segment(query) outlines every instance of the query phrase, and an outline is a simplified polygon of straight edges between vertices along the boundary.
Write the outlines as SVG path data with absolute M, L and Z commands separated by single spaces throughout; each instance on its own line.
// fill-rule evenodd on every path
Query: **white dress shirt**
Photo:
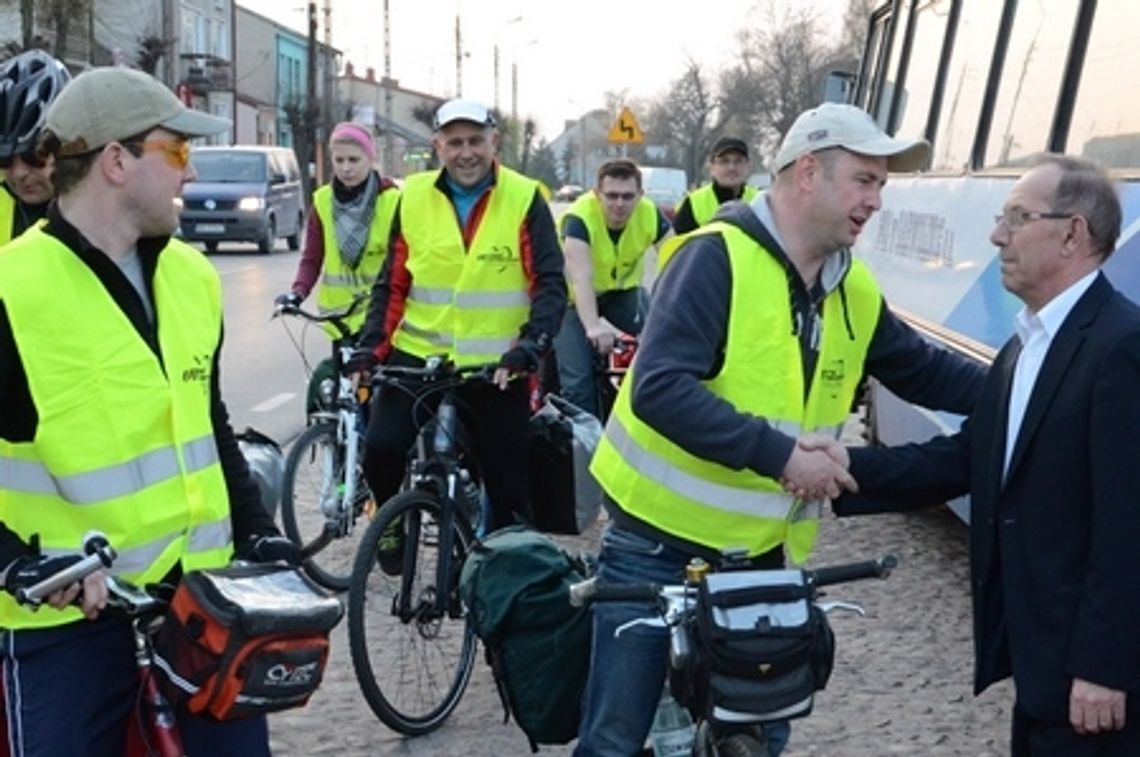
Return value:
M 1054 338 L 1076 303 L 1094 281 L 1098 271 L 1093 271 L 1080 279 L 1050 301 L 1036 314 L 1031 313 L 1024 306 L 1015 318 L 1015 330 L 1022 344 L 1022 348 L 1016 363 L 1009 399 L 1008 419 L 1003 471 L 1003 480 L 1007 473 L 1012 455 L 1029 400 L 1042 365 Z

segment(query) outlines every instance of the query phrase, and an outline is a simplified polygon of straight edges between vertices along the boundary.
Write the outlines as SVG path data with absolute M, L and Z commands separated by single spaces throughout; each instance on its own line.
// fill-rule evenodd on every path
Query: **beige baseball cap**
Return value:
M 64 157 L 84 154 L 99 149 L 111 142 L 121 140 L 160 127 L 188 137 L 199 137 L 218 133 L 230 128 L 231 122 L 226 119 L 188 108 L 161 82 L 142 71 L 121 67 L 103 67 L 92 69 L 77 76 L 52 104 L 47 114 L 45 126 L 62 143 L 58 154 Z
M 926 140 L 895 138 L 886 134 L 866 111 L 852 105 L 833 103 L 825 103 L 800 114 L 787 133 L 777 153 L 774 167 L 777 173 L 805 154 L 835 147 L 840 147 L 860 155 L 875 157 L 887 157 L 890 172 L 912 172 L 926 168 L 930 158 L 930 145 Z

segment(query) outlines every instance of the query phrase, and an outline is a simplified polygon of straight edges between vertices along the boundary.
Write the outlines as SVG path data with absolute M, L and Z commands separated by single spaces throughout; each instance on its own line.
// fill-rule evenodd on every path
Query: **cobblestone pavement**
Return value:
M 832 589 L 831 596 L 860 602 L 868 613 L 864 619 L 841 613 L 831 619 L 837 638 L 837 665 L 826 690 L 818 695 L 812 716 L 796 721 L 785 757 L 883 757 L 889 755 L 944 757 L 1001 757 L 1008 754 L 1008 725 L 1013 695 L 1009 683 L 993 687 L 976 700 L 972 695 L 972 656 L 966 530 L 945 508 L 922 513 L 847 519 L 825 517 L 813 563 L 819 564 L 871 558 L 893 551 L 901 564 L 888 581 L 862 582 Z M 525 737 L 512 723 L 505 724 L 490 672 L 480 659 L 467 691 L 454 714 L 435 734 L 406 740 L 377 721 L 358 691 L 349 657 L 346 626 L 343 622 L 333 635 L 333 650 L 325 683 L 306 708 L 275 715 L 271 720 L 272 744 L 277 757 L 383 755 L 520 757 L 530 753 Z M 563 540 L 572 549 L 596 549 L 601 522 L 586 535 Z M 570 755 L 569 746 L 542 747 L 541 755 Z

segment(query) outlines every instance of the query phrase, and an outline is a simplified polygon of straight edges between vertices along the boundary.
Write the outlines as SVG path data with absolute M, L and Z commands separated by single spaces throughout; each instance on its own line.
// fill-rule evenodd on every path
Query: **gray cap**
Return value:
M 776 155 L 775 171 L 779 172 L 803 155 L 834 147 L 840 147 L 859 155 L 888 158 L 888 169 L 893 172 L 914 172 L 926 167 L 930 157 L 930 145 L 926 140 L 895 138 L 886 134 L 866 111 L 851 105 L 832 103 L 825 103 L 799 115 L 787 133 Z
M 53 103 L 48 113 L 45 126 L 61 143 L 59 154 L 64 157 L 88 153 L 114 142 L 160 127 L 188 137 L 204 136 L 219 133 L 231 127 L 230 120 L 187 108 L 164 84 L 142 71 L 120 67 L 103 67 L 90 70 L 77 76 Z
M 484 126 L 495 126 L 494 116 L 486 106 L 476 100 L 457 98 L 443 103 L 436 112 L 433 121 L 433 127 L 436 131 L 451 123 L 462 121 Z

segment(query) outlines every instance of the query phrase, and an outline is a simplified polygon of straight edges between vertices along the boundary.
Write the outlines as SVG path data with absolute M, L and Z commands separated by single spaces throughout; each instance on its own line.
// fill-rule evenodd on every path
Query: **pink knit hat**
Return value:
M 357 144 L 367 155 L 372 163 L 376 161 L 376 149 L 372 136 L 367 128 L 360 124 L 352 122 L 341 122 L 333 128 L 330 138 L 330 144 L 336 142 L 351 142 Z

